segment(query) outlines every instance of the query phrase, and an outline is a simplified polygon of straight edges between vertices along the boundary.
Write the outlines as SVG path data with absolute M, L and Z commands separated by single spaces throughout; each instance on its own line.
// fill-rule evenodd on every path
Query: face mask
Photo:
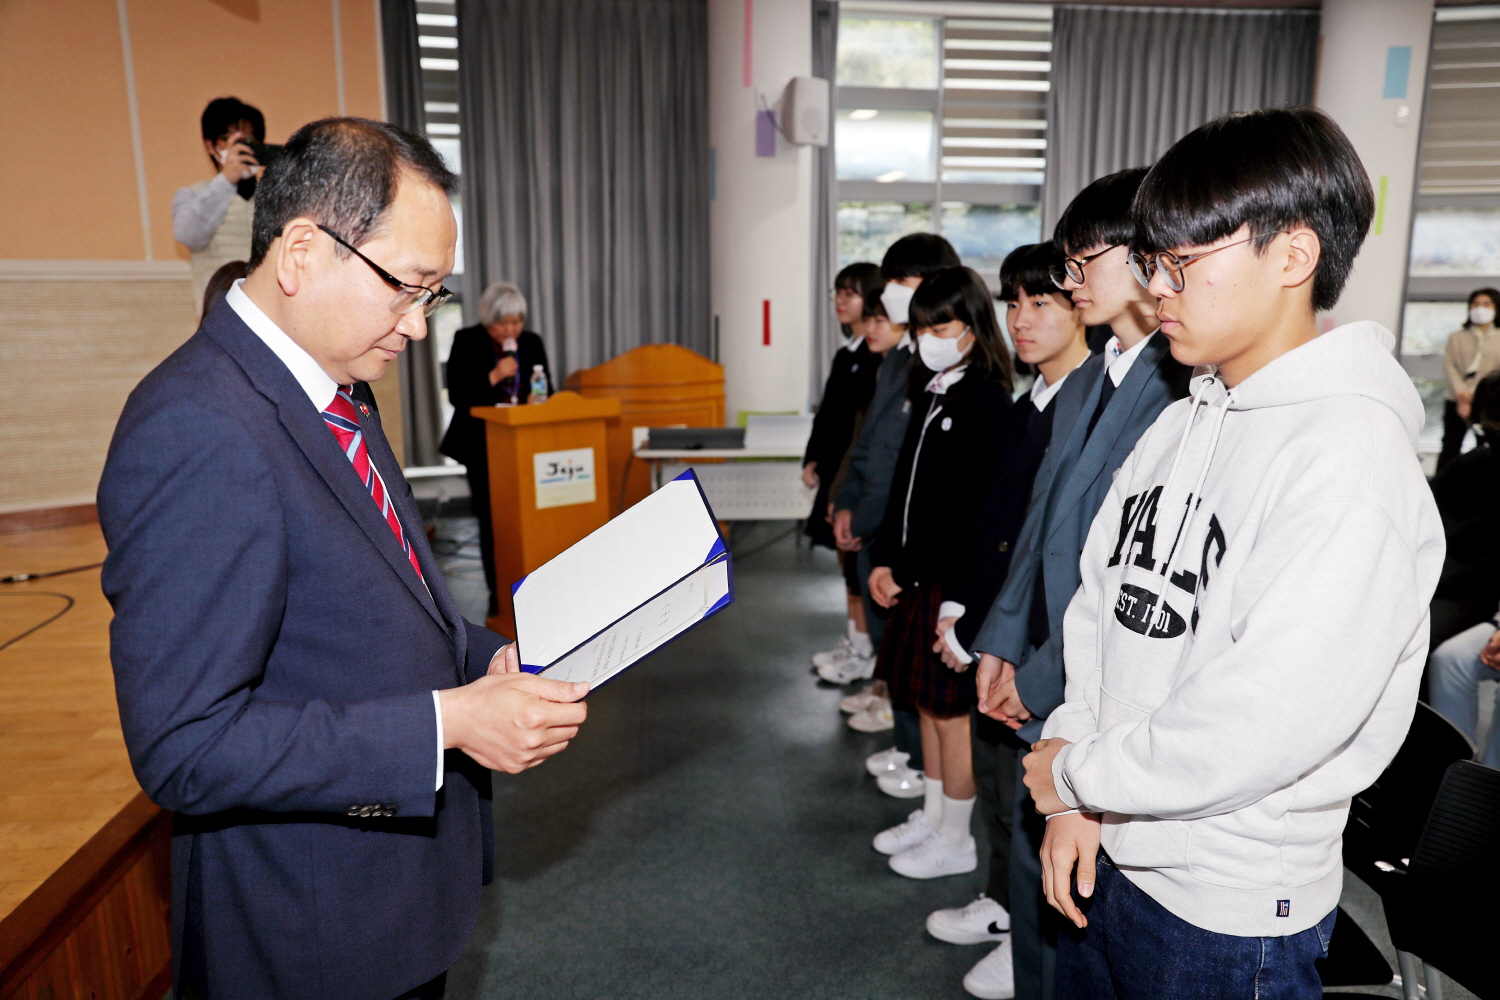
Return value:
M 1468 314 L 1470 322 L 1475 325 L 1482 326 L 1488 325 L 1494 321 L 1496 314 L 1495 309 L 1488 307 L 1475 307 L 1470 309 Z
M 881 296 L 881 301 L 890 322 L 894 324 L 903 325 L 908 324 L 909 306 L 916 290 L 895 282 L 888 282 Z
M 923 364 L 931 370 L 941 372 L 961 363 L 967 352 L 958 346 L 963 337 L 962 333 L 958 338 L 943 338 L 931 333 L 922 333 L 918 339 L 918 352 Z

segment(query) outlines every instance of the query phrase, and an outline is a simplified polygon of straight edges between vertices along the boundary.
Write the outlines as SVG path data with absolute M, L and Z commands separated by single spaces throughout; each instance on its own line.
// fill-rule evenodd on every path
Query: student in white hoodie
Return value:
M 1391 334 L 1366 321 L 1319 334 L 1314 313 L 1335 304 L 1374 213 L 1370 182 L 1352 146 L 1333 120 L 1313 109 L 1275 109 L 1223 117 L 1185 136 L 1151 169 L 1136 198 L 1135 270 L 1157 299 L 1157 316 L 1179 362 L 1213 368 L 1194 378 L 1193 396 L 1166 409 L 1123 464 L 1084 545 L 1081 586 L 1065 615 L 1066 696 L 1025 761 L 1027 786 L 1048 822 L 1042 853 L 1047 897 L 1080 931 L 1057 947 L 1058 1000 L 1314 999 L 1322 993 L 1314 962 L 1325 954 L 1341 889 L 1341 837 L 1350 798 L 1379 777 L 1409 728 L 1428 643 L 1427 607 L 1444 557 L 1442 526 L 1416 457 L 1423 405 L 1391 353 Z

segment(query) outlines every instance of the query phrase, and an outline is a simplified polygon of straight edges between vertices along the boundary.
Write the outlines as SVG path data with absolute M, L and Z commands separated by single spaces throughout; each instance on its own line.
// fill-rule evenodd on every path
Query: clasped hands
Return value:
M 1079 928 L 1087 927 L 1088 920 L 1074 901 L 1070 883 L 1076 865 L 1078 895 L 1085 898 L 1092 896 L 1096 882 L 1096 861 L 1101 841 L 1101 827 L 1098 815 L 1086 812 L 1063 815 L 1070 808 L 1057 793 L 1053 769 L 1055 758 L 1070 741 L 1059 738 L 1051 738 L 1032 743 L 1032 751 L 1023 758 L 1024 780 L 1039 813 L 1049 817 L 1040 853 L 1043 887 L 1048 903 Z
M 491 660 L 485 677 L 463 686 L 439 692 L 445 748 L 459 748 L 484 767 L 518 774 L 564 749 L 586 719 L 587 707 L 582 701 L 589 691 L 589 684 L 560 681 L 522 672 L 514 642 L 500 649 Z

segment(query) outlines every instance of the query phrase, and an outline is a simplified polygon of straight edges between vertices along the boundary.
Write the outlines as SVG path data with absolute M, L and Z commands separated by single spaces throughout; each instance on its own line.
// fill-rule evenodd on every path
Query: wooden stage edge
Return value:
M 19 640 L 0 655 L 0 796 L 6 814 L 0 820 L 0 1000 L 160 1000 L 171 986 L 170 895 L 171 815 L 152 804 L 133 779 L 120 731 L 108 655 L 109 606 L 99 587 L 99 570 L 3 586 L 8 597 L 47 599 L 48 606 L 21 599 L 0 602 L 0 640 L 39 617 L 56 597 L 72 597 L 74 609 L 57 623 Z M 0 573 L 43 573 L 99 561 L 105 553 L 93 504 L 0 514 Z
M 57 528 L 98 522 L 96 504 L 76 505 L 0 513 L 0 535 Z
M 140 793 L 0 923 L 0 997 L 113 997 L 150 1000 L 161 997 L 171 985 L 170 927 L 169 922 L 171 817 Z

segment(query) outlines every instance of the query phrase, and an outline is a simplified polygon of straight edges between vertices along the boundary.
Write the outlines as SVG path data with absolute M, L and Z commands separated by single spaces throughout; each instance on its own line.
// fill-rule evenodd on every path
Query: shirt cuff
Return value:
M 973 657 L 961 646 L 956 637 L 956 629 L 950 628 L 944 635 L 944 640 L 949 648 L 962 663 L 968 664 L 973 662 Z
M 444 782 L 445 739 L 440 694 L 438 690 L 432 690 L 436 721 L 436 779 L 435 790 L 441 790 Z
M 960 603 L 955 601 L 946 600 L 941 602 L 938 614 L 939 619 L 951 617 L 956 618 L 962 618 L 966 611 L 966 606 Z

